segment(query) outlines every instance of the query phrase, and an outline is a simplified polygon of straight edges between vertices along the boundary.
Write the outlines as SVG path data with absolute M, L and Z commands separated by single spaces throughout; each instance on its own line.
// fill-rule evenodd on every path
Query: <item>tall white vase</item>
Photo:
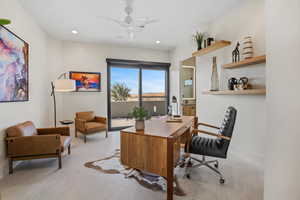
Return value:
M 219 89 L 219 79 L 217 69 L 217 60 L 216 62 L 217 57 L 213 57 L 212 73 L 211 80 L 211 89 L 209 90 L 214 91 L 218 91 Z

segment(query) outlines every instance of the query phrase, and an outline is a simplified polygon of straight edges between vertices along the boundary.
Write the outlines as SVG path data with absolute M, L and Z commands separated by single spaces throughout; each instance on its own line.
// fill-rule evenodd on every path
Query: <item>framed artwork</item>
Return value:
M 71 79 L 76 81 L 76 91 L 79 92 L 100 92 L 101 90 L 101 73 L 91 72 L 82 72 L 70 71 L 70 79 Z
M 0 25 L 0 102 L 21 102 L 29 100 L 28 71 L 29 45 L 23 40 L 5 27 Z

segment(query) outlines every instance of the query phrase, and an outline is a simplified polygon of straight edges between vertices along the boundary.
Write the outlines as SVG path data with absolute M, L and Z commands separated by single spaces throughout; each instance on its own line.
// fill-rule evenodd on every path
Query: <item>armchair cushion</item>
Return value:
M 93 111 L 90 111 L 86 112 L 77 112 L 76 114 L 76 118 L 82 119 L 87 121 L 91 121 L 94 120 L 95 116 Z
M 90 132 L 91 131 L 96 131 L 105 130 L 106 128 L 106 124 L 104 124 L 97 122 L 89 122 L 85 123 L 85 126 L 86 130 Z
M 104 117 L 95 116 L 94 120 L 92 121 L 95 122 L 106 124 L 106 118 Z
M 37 135 L 37 131 L 34 125 L 31 121 L 26 121 L 26 122 L 18 124 L 14 126 L 10 127 L 7 130 L 6 128 L 6 133 L 7 137 L 13 137 L 30 136 Z

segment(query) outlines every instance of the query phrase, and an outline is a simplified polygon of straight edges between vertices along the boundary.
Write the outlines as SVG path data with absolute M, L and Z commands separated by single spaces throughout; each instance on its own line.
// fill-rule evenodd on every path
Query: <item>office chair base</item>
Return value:
M 187 162 L 186 163 L 186 168 L 185 174 L 188 179 L 192 178 L 191 177 L 190 174 L 190 170 L 193 168 L 198 168 L 202 166 L 206 166 L 207 167 L 213 171 L 217 174 L 218 174 L 220 178 L 219 180 L 220 184 L 224 184 L 225 182 L 225 180 L 222 174 L 219 170 L 218 167 L 219 167 L 219 163 L 218 160 L 214 160 L 206 161 L 205 156 L 202 156 L 202 160 L 197 159 L 193 157 L 189 157 Z M 197 164 L 193 165 L 192 160 L 193 160 L 199 163 L 200 164 Z M 209 164 L 214 163 L 214 167 Z

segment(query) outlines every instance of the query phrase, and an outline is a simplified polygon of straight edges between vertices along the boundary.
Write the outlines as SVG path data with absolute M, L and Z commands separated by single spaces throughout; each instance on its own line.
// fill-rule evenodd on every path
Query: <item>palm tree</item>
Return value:
M 125 83 L 115 83 L 112 87 L 111 92 L 111 96 L 114 101 L 118 102 L 127 101 L 128 97 L 129 98 L 131 89 L 127 87 Z

